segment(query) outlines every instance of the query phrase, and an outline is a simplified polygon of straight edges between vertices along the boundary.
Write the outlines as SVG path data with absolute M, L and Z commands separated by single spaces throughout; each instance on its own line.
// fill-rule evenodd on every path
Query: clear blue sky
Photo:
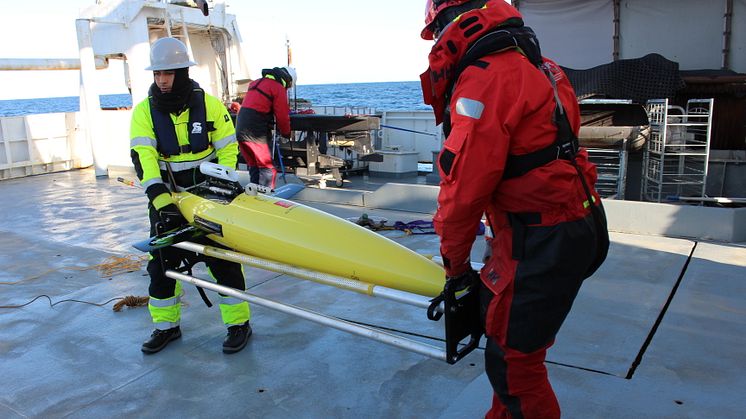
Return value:
M 415 81 L 427 65 L 427 54 L 432 44 L 419 38 L 424 18 L 425 0 L 381 0 L 364 2 L 345 0 L 285 0 L 281 1 L 227 0 L 228 12 L 236 15 L 252 77 L 256 76 L 262 68 L 286 64 L 285 37 L 289 38 L 293 53 L 293 64 L 298 68 L 299 84 L 343 83 L 393 81 Z M 75 20 L 80 9 L 95 4 L 95 0 L 45 0 L 27 1 L 9 0 L 4 2 L 0 19 L 0 58 L 78 58 Z M 49 97 L 78 95 L 78 71 L 30 72 L 14 72 L 0 71 L 0 99 Z M 125 93 L 124 85 L 111 87 L 102 93 Z

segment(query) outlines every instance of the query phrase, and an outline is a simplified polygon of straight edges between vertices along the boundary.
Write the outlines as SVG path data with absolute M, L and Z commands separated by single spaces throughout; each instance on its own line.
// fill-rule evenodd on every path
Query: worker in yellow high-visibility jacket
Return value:
M 238 152 L 234 126 L 226 108 L 218 99 L 206 93 L 189 77 L 188 67 L 197 64 L 190 60 L 186 46 L 176 38 L 161 38 L 152 44 L 150 57 L 154 80 L 149 92 L 149 97 L 138 104 L 133 111 L 130 136 L 132 161 L 149 201 L 150 236 L 184 225 L 185 220 L 172 199 L 168 173 L 169 166 L 178 187 L 188 187 L 204 181 L 204 175 L 198 170 L 201 162 L 215 162 L 228 168 L 236 168 Z M 188 255 L 184 250 L 168 247 L 152 253 L 147 268 L 150 277 L 149 296 L 149 309 L 155 328 L 151 336 L 142 346 L 142 351 L 149 354 L 159 352 L 171 341 L 180 337 L 180 299 L 182 292 L 180 283 L 166 276 L 164 270 L 177 268 Z M 220 307 L 222 318 L 229 331 L 223 343 L 223 353 L 235 353 L 244 348 L 252 331 L 249 324 L 250 310 L 247 302 L 231 297 L 221 296 Z M 203 257 L 209 271 L 219 284 L 241 290 L 245 290 L 245 278 L 240 264 L 209 257 Z

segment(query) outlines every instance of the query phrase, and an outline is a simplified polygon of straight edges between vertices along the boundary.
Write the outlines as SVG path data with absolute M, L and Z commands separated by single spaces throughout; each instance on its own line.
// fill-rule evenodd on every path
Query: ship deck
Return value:
M 139 348 L 152 329 L 147 307 L 111 310 L 115 300 L 128 295 L 147 296 L 148 279 L 142 268 L 114 275 L 101 269 L 116 258 L 140 259 L 131 245 L 147 236 L 146 200 L 141 190 L 118 183 L 115 175 L 99 179 L 89 169 L 0 181 L 0 234 L 0 372 L 0 418 L 109 416 L 162 417 L 360 418 L 481 417 L 491 404 L 491 388 L 483 370 L 483 344 L 455 366 L 256 306 L 251 306 L 254 334 L 243 352 L 225 356 L 220 349 L 225 332 L 216 306 L 208 310 L 193 287 L 186 285 L 182 323 L 183 337 L 156 355 L 144 355 Z M 694 239 L 613 232 L 609 259 L 585 284 L 546 361 L 551 379 L 566 418 L 742 418 L 746 412 L 746 243 L 725 243 Z M 442 347 L 442 323 L 429 322 L 423 310 L 249 267 L 245 267 L 249 293 L 369 325 Z M 431 220 L 432 188 L 415 179 L 394 184 L 361 177 L 340 190 L 307 188 L 295 197 L 298 201 L 342 217 L 357 217 L 364 213 L 393 221 Z M 438 236 L 383 231 L 386 236 L 423 254 L 438 254 Z M 482 238 L 477 239 L 472 260 L 480 259 Z M 194 275 L 205 278 L 205 270 L 197 269 Z

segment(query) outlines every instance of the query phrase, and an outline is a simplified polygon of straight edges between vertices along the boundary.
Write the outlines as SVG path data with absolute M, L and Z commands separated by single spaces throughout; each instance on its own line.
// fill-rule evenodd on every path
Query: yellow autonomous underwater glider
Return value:
M 203 163 L 200 169 L 208 177 L 206 182 L 188 190 L 173 193 L 176 205 L 189 224 L 135 245 L 139 250 L 150 251 L 173 245 L 202 253 L 219 252 L 211 255 L 242 262 L 249 258 L 254 258 L 348 280 L 426 297 L 438 297 L 428 306 L 428 317 L 436 321 L 445 312 L 448 354 L 442 358 L 454 363 L 477 346 L 481 330 L 474 320 L 476 293 L 471 291 L 467 302 L 460 289 L 448 291 L 443 268 L 431 260 L 393 241 L 349 221 L 280 197 L 267 194 L 267 188 L 252 184 L 241 186 L 237 172 L 212 163 Z M 255 302 L 260 298 L 168 270 L 166 275 L 209 289 Z M 212 240 L 231 250 L 221 254 L 219 250 L 187 242 L 192 238 L 205 235 Z M 396 337 L 384 337 L 384 342 L 409 349 L 413 346 Z M 459 349 L 459 342 L 465 337 L 472 337 L 467 349 Z M 345 324 L 345 330 L 371 337 L 369 330 L 362 332 L 351 330 L 352 326 Z M 428 348 L 419 352 L 431 355 L 432 351 Z M 396 296 L 400 302 L 408 297 Z M 284 309 L 295 313 L 296 308 Z
M 228 203 L 213 200 L 188 192 L 177 192 L 175 196 L 175 202 L 187 221 L 210 232 L 209 238 L 229 248 L 245 254 L 311 270 L 431 297 L 438 295 L 444 289 L 444 269 L 431 260 L 391 240 L 346 220 L 292 201 L 264 194 L 249 195 L 243 192 Z

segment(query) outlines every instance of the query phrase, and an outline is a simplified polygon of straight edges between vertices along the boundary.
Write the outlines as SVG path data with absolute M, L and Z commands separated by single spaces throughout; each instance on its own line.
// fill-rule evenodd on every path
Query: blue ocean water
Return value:
M 379 111 L 408 110 L 430 110 L 431 108 L 423 103 L 420 82 L 384 82 L 378 83 L 327 84 L 323 85 L 298 85 L 297 90 L 297 97 L 310 100 L 313 106 L 355 106 L 372 107 Z
M 79 110 L 79 96 L 72 96 L 70 97 L 38 98 L 32 99 L 0 100 L 0 117 L 13 116 L 19 116 L 31 114 L 53 113 L 58 112 L 75 112 Z M 113 108 L 128 107 L 132 105 L 132 100 L 130 94 L 117 94 L 113 95 L 104 95 L 100 96 L 100 101 L 102 108 Z
M 374 108 L 379 111 L 406 110 L 429 110 L 430 108 L 422 103 L 422 96 L 419 82 L 382 82 L 375 83 L 328 84 L 320 85 L 299 85 L 293 94 L 299 99 L 309 100 L 313 106 L 350 106 Z M 8 100 L 0 100 L 0 117 L 59 112 L 75 112 L 79 110 L 79 98 L 76 96 L 66 97 Z M 106 108 L 116 108 L 133 106 L 131 96 L 127 94 L 100 95 L 101 107 Z

